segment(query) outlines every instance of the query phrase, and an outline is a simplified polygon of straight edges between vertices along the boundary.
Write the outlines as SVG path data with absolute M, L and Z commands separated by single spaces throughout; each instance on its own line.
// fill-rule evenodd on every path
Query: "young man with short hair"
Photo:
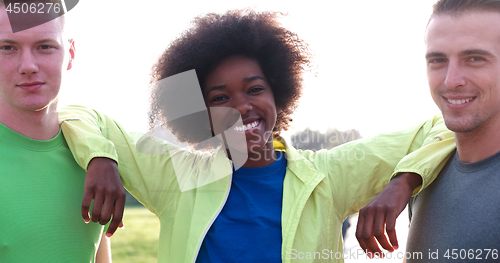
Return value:
M 101 180 L 104 189 L 100 191 L 94 190 L 90 185 L 85 186 L 85 198 L 82 207 L 82 199 L 85 181 L 85 171 L 76 163 L 60 130 L 57 108 L 57 100 L 63 74 L 71 68 L 75 54 L 74 42 L 64 37 L 64 18 L 60 17 L 34 27 L 14 33 L 9 18 L 6 3 L 0 1 L 0 176 L 0 209 L 3 215 L 0 219 L 0 262 L 111 262 L 109 240 L 103 233 L 103 226 L 95 223 L 87 224 L 81 220 L 82 211 L 87 222 L 91 220 L 86 217 L 89 202 L 94 199 L 96 204 L 92 216 L 94 222 L 107 223 L 113 213 L 114 218 L 107 233 L 112 234 L 120 222 L 122 217 L 119 208 L 113 211 L 108 208 L 110 202 L 123 209 L 124 191 L 118 178 L 108 178 L 104 176 Z
M 425 38 L 428 82 L 433 99 L 442 112 L 446 126 L 454 132 L 457 148 L 435 181 L 410 202 L 411 222 L 406 251 L 412 255 L 406 262 L 438 260 L 440 262 L 448 260 L 464 260 L 480 259 L 489 262 L 498 261 L 498 253 L 500 241 L 499 213 L 500 199 L 500 177 L 498 173 L 500 167 L 500 0 L 438 0 L 435 5 L 427 27 Z M 371 244 L 364 247 L 376 252 L 378 248 L 374 242 L 373 233 L 362 241 Z

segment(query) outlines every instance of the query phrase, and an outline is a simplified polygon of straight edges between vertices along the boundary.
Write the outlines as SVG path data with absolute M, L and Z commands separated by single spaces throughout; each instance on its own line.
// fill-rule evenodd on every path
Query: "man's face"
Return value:
M 500 13 L 492 12 L 468 12 L 458 16 L 440 15 L 433 17 L 430 22 L 426 34 L 426 56 L 428 81 L 433 99 L 442 112 L 447 126 L 450 130 L 457 132 L 469 132 L 488 125 L 500 122 Z
M 10 109 L 28 111 L 38 111 L 44 109 L 56 100 L 61 84 L 62 72 L 71 68 L 71 63 L 74 56 L 74 48 L 62 36 L 62 19 L 56 19 L 36 27 L 16 33 L 12 33 L 5 7 L 0 7 L 0 110 Z

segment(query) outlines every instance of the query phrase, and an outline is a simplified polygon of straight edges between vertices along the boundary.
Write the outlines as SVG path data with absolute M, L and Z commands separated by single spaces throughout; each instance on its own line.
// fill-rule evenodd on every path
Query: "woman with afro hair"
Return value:
M 95 111 L 80 107 L 72 107 L 60 112 L 60 118 L 73 120 L 63 122 L 62 129 L 79 164 L 85 168 L 93 157 L 102 156 L 115 159 L 125 188 L 159 218 L 161 224 L 158 262 L 289 262 L 301 259 L 300 262 L 343 262 L 341 226 L 345 217 L 356 212 L 390 183 L 392 191 L 389 196 L 396 206 L 384 214 L 376 214 L 377 224 L 374 231 L 381 230 L 386 222 L 391 244 L 397 245 L 391 224 L 404 208 L 411 195 L 426 186 L 433 180 L 453 146 L 453 141 L 439 116 L 403 131 L 360 140 L 331 149 L 314 152 L 297 150 L 279 136 L 291 123 L 291 115 L 297 106 L 302 90 L 302 75 L 311 62 L 308 46 L 296 34 L 278 24 L 279 13 L 236 10 L 221 14 L 210 14 L 196 18 L 193 26 L 172 42 L 153 67 L 152 78 L 153 85 L 150 118 L 151 126 L 159 125 L 171 131 L 178 140 L 199 148 L 213 147 L 217 142 L 221 145 L 210 152 L 184 148 L 148 135 L 137 142 L 112 119 Z M 380 241 L 384 247 L 391 247 L 387 242 Z

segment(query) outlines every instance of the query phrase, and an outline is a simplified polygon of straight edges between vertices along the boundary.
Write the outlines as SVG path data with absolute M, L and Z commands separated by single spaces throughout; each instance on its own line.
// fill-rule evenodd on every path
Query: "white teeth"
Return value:
M 259 122 L 258 120 L 255 121 L 246 125 L 236 126 L 235 125 L 234 130 L 239 131 L 245 131 L 253 128 L 257 126 Z
M 470 99 L 455 100 L 447 99 L 449 103 L 456 105 L 458 105 L 463 104 L 472 100 L 474 98 L 468 98 Z

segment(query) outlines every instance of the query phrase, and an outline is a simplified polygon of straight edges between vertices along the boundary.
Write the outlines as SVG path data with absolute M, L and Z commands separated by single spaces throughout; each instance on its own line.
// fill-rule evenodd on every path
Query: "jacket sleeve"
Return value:
M 169 150 L 164 142 L 154 137 L 145 136 L 141 138 L 143 150 L 139 151 L 133 136 L 125 131 L 122 126 L 109 117 L 98 112 L 81 106 L 69 106 L 60 110 L 59 117 L 63 133 L 76 161 L 82 168 L 86 169 L 91 159 L 95 157 L 107 157 L 117 161 L 120 174 L 124 187 L 152 212 L 159 215 L 180 192 L 179 184 L 176 177 L 171 156 L 175 150 L 172 146 Z M 185 158 L 185 152 L 178 151 L 177 157 Z
M 435 179 L 455 148 L 453 133 L 447 129 L 440 114 L 421 124 L 395 133 L 382 134 L 371 138 L 363 139 L 336 147 L 322 154 L 320 167 L 327 176 L 327 182 L 331 184 L 334 197 L 334 202 L 343 213 L 342 217 L 356 212 L 380 192 L 388 183 L 392 177 L 402 172 L 414 172 L 422 176 L 423 185 L 414 191 L 414 195 L 426 187 Z

